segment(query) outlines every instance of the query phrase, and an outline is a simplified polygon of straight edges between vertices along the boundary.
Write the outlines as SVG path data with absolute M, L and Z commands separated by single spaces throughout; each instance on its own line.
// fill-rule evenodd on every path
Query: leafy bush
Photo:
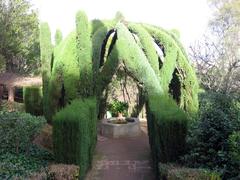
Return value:
M 113 102 L 108 104 L 108 109 L 112 114 L 112 115 L 116 117 L 117 115 L 118 117 L 118 113 L 122 113 L 126 116 L 127 115 L 128 107 L 128 103 L 119 101 L 115 99 L 114 101 L 113 99 Z
M 0 179 L 27 179 L 25 178 L 35 172 L 39 171 L 47 166 L 49 162 L 53 160 L 53 159 L 52 155 L 48 152 L 36 146 L 32 145 L 31 145 L 29 149 L 29 151 L 28 155 L 21 153 L 17 155 L 18 154 L 8 152 L 4 153 L 0 153 Z
M 30 114 L 15 112 L 0 112 L 0 153 L 7 152 L 13 152 L 18 153 L 21 151 L 25 151 L 25 152 L 29 151 L 28 146 L 29 148 L 29 145 L 33 139 L 38 133 L 43 126 L 45 122 L 45 118 L 32 116 Z
M 32 86 L 34 87 L 25 87 L 23 90 L 24 101 L 25 107 L 25 111 L 33 115 L 43 115 L 43 108 L 42 99 L 43 95 L 42 92 L 42 88 L 40 87 L 36 87 Z
M 230 148 L 229 151 L 231 163 L 231 165 L 228 170 L 231 174 L 234 174 L 239 180 L 240 178 L 240 131 L 236 131 L 238 132 L 233 132 L 229 137 L 228 141 L 229 147 Z
M 239 141 L 238 133 L 232 133 L 240 130 L 240 108 L 237 101 L 233 97 L 222 94 L 213 93 L 209 93 L 201 95 L 200 107 L 200 111 L 196 121 L 192 124 L 189 132 L 188 139 L 189 150 L 187 155 L 183 158 L 186 164 L 190 166 L 197 167 L 207 168 L 219 171 L 224 179 L 238 176 L 239 169 L 239 165 L 236 164 L 238 156 L 237 158 L 236 154 L 240 152 L 236 150 L 240 148 L 238 140 Z
M 97 119 L 96 110 L 96 98 L 88 98 L 90 99 L 75 100 L 70 104 L 56 114 L 53 119 L 53 143 L 55 159 L 60 163 L 75 164 L 80 166 L 80 176 L 82 179 L 85 175 L 87 170 L 90 166 L 92 160 L 93 152 L 95 148 L 97 136 L 96 133 L 97 129 L 96 128 Z
M 214 172 L 210 172 L 209 170 L 201 169 L 196 169 L 183 167 L 172 164 L 165 164 L 159 163 L 159 169 L 160 179 L 172 180 L 221 180 L 220 175 Z

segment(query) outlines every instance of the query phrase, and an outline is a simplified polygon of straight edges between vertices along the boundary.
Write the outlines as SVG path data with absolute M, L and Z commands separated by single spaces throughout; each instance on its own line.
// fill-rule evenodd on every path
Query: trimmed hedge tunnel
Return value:
M 80 164 L 82 179 L 91 164 L 91 160 L 96 141 L 96 131 L 97 117 L 102 111 L 102 106 L 105 102 L 104 93 L 107 87 L 111 81 L 118 68 L 124 68 L 128 75 L 132 77 L 142 89 L 146 104 L 148 124 L 149 140 L 153 159 L 156 169 L 159 162 L 172 162 L 177 161 L 179 157 L 185 150 L 185 140 L 189 116 L 195 113 L 198 108 L 198 101 L 197 97 L 198 85 L 195 73 L 189 62 L 185 52 L 176 36 L 165 30 L 149 25 L 127 22 L 123 17 L 105 21 L 97 20 L 89 21 L 84 12 L 78 12 L 76 18 L 76 30 L 63 40 L 59 39 L 53 50 L 52 55 L 51 65 L 47 65 L 43 55 L 42 60 L 43 71 L 50 73 L 46 78 L 46 73 L 43 73 L 44 85 L 44 114 L 50 123 L 53 123 L 54 132 L 53 136 L 55 157 L 62 162 Z M 40 36 L 41 44 L 41 54 L 49 54 L 48 49 L 44 46 L 49 45 L 45 42 L 50 42 L 50 36 L 43 36 L 46 29 L 42 28 Z M 66 150 L 72 154 L 71 156 L 66 156 L 64 151 Z M 88 159 L 80 159 L 87 154 Z M 90 115 L 89 110 L 90 108 L 92 112 Z M 79 112 L 74 114 L 75 110 Z

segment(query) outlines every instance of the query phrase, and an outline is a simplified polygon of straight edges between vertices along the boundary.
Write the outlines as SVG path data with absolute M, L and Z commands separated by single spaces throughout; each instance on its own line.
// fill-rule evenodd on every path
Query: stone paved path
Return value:
M 142 131 L 143 129 L 142 135 L 137 137 L 131 138 L 123 138 L 115 139 L 107 138 L 100 136 L 98 137 L 98 141 L 96 149 L 96 154 L 93 162 L 93 166 L 86 178 L 86 180 L 154 180 L 154 174 L 152 170 L 150 158 L 150 150 L 149 146 L 148 137 L 146 133 L 146 123 L 142 123 Z

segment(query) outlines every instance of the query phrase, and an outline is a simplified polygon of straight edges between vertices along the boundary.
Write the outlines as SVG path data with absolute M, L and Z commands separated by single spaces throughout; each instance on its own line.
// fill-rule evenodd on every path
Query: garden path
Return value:
M 92 169 L 89 172 L 85 180 L 154 180 L 154 174 L 151 165 L 150 149 L 148 140 L 147 129 L 147 125 L 146 121 L 141 123 L 142 133 L 140 136 L 132 138 L 120 138 L 116 139 L 106 138 L 102 136 L 98 136 L 98 140 Z

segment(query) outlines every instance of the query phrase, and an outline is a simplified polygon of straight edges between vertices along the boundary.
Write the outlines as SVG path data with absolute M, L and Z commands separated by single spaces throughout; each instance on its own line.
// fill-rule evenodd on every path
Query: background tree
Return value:
M 209 27 L 207 32 L 201 41 L 198 41 L 190 47 L 190 54 L 196 66 L 199 77 L 203 86 L 207 90 L 213 90 L 218 92 L 229 93 L 240 92 L 240 0 L 209 0 L 210 6 L 214 9 L 213 18 L 209 23 Z
M 0 59 L 1 63 L 5 64 L 6 70 L 8 72 L 23 73 L 27 73 L 32 71 L 38 69 L 40 63 L 39 58 L 40 54 L 39 45 L 39 36 L 38 19 L 37 12 L 32 7 L 29 0 L 0 0 Z

